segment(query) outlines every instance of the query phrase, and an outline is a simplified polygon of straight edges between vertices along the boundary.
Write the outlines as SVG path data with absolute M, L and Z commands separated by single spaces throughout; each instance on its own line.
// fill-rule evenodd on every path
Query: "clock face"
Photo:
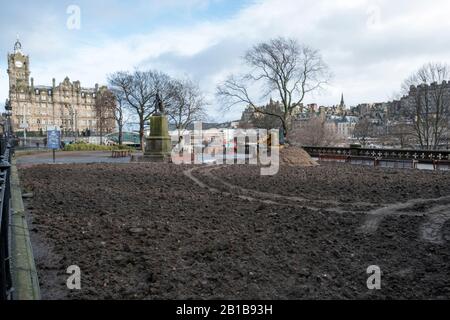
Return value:
M 21 68 L 23 65 L 24 64 L 20 61 L 16 61 L 15 64 L 17 68 Z

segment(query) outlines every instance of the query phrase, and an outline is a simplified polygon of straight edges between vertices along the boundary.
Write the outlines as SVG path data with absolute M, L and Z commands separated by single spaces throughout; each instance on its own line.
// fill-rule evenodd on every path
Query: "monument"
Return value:
M 168 130 L 168 122 L 167 118 L 165 114 L 165 110 L 164 105 L 158 92 L 156 98 L 156 111 L 154 115 L 150 117 L 150 135 L 146 139 L 146 145 L 143 158 L 143 161 L 150 162 L 171 162 L 171 152 L 172 148 L 171 143 L 171 139 Z

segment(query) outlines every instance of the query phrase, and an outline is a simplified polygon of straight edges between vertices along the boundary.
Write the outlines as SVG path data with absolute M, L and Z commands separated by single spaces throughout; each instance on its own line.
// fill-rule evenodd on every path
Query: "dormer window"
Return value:
M 37 95 L 41 94 L 40 93 L 40 92 L 37 88 L 35 91 L 36 96 Z

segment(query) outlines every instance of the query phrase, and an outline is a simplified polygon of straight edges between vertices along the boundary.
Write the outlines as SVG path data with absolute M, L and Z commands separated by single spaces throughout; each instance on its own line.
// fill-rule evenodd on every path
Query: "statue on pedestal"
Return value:
M 160 96 L 159 91 L 158 91 L 156 95 L 156 102 L 155 100 L 156 108 L 156 114 L 163 114 L 165 113 L 165 109 L 164 104 Z
M 170 162 L 171 158 L 171 152 L 172 148 L 171 139 L 168 130 L 168 121 L 165 115 L 165 109 L 164 104 L 158 91 L 155 98 L 155 114 L 150 117 L 150 136 L 146 140 L 146 146 L 143 158 L 144 161 L 157 162 Z

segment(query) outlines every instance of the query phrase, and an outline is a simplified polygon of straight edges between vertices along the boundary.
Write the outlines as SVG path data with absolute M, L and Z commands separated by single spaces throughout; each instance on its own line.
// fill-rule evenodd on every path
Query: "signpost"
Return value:
M 47 146 L 48 148 L 53 150 L 53 163 L 55 163 L 56 159 L 56 150 L 60 148 L 61 142 L 61 132 L 57 130 L 48 130 L 47 133 Z

